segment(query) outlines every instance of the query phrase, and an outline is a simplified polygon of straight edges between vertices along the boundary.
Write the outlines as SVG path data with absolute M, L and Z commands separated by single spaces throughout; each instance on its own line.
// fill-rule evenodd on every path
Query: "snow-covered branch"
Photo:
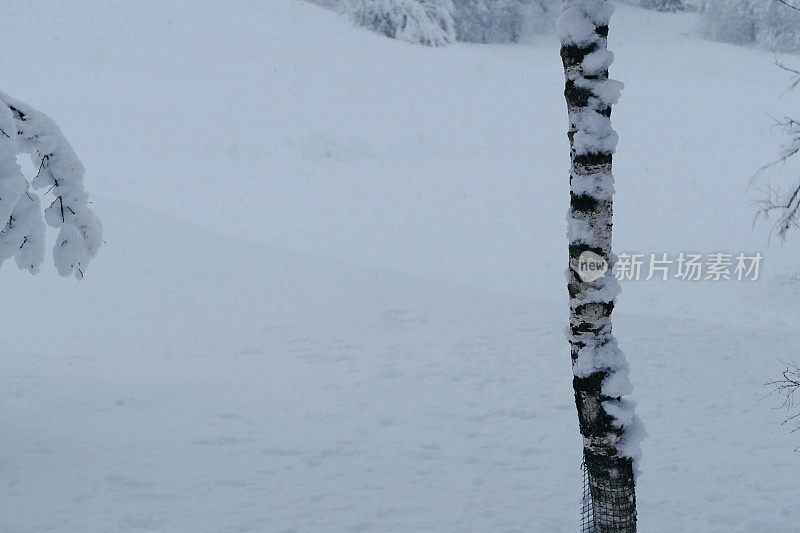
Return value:
M 96 254 L 102 243 L 102 227 L 89 206 L 88 197 L 83 186 L 84 168 L 69 143 L 53 120 L 22 102 L 0 91 L 0 196 L 0 221 L 6 221 L 0 233 L 0 263 L 14 256 L 19 267 L 34 273 L 38 271 L 44 256 L 44 222 L 59 229 L 53 252 L 55 266 L 62 276 L 74 275 L 78 278 L 82 278 L 90 261 Z M 29 183 L 17 163 L 17 155 L 21 153 L 30 154 L 37 173 Z M 44 195 L 50 202 L 42 214 L 40 197 L 30 189 L 45 189 Z

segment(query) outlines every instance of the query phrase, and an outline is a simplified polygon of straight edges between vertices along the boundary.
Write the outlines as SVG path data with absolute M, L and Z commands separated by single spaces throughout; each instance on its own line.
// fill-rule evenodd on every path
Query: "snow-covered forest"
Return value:
M 456 40 L 465 42 L 486 43 L 518 42 L 536 34 L 549 33 L 553 28 L 562 0 L 311 0 L 319 4 L 351 15 L 355 23 L 392 37 L 403 40 L 437 46 Z M 800 52 L 800 10 L 789 0 L 620 0 L 629 5 L 664 12 L 699 12 L 695 33 L 713 40 L 756 46 L 769 50 L 784 52 Z
M 0 385 L 0 533 L 211 532 L 800 532 L 800 432 L 794 394 L 800 387 L 800 354 L 791 342 L 800 317 L 800 0 L 163 0 L 7 0 L 2 19 L 4 79 L 0 91 L 0 258 L 5 313 Z

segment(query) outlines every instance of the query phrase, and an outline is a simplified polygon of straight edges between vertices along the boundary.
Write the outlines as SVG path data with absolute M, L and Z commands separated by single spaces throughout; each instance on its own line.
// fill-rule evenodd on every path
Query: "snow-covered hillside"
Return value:
M 580 496 L 580 448 L 570 382 L 564 279 L 568 160 L 562 73 L 554 36 L 518 46 L 456 45 L 436 50 L 395 42 L 352 26 L 340 16 L 300 0 L 205 1 L 8 0 L 10 16 L 2 18 L 4 90 L 41 108 L 57 120 L 88 168 L 86 179 L 108 243 L 82 283 L 60 279 L 48 267 L 35 279 L 7 267 L 2 273 L 6 331 L 0 363 L 0 532 L 87 532 L 576 531 Z M 796 532 L 797 435 L 790 435 L 763 384 L 798 355 L 786 340 L 799 325 L 797 263 L 800 241 L 768 244 L 767 226 L 751 227 L 757 190 L 745 189 L 752 173 L 775 154 L 780 138 L 768 119 L 797 108 L 800 94 L 782 94 L 787 81 L 769 53 L 702 41 L 692 35 L 693 14 L 668 15 L 621 6 L 612 29 L 613 74 L 627 85 L 613 120 L 621 138 L 617 159 L 616 248 L 632 252 L 761 251 L 766 257 L 761 282 L 628 282 L 615 319 L 620 343 L 630 359 L 638 409 L 648 429 L 638 491 L 641 531 Z

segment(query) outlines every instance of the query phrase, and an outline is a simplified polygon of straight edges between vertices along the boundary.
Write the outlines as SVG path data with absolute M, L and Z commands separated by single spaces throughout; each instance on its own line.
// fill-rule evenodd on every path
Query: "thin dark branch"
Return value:
M 789 364 L 783 363 L 786 365 L 779 378 L 766 384 L 772 388 L 767 396 L 778 394 L 782 397 L 781 408 L 791 412 L 795 410 L 796 404 L 796 396 L 800 388 L 800 367 L 794 363 Z M 782 425 L 794 424 L 800 417 L 800 412 L 795 412 L 790 414 L 782 420 Z M 800 425 L 795 425 L 791 432 L 796 432 L 800 430 Z M 800 452 L 800 446 L 794 450 Z
M 800 12 L 800 7 L 797 6 L 789 3 L 787 0 L 777 0 L 777 1 L 786 6 L 792 9 L 799 10 Z
M 761 217 L 768 218 L 773 212 L 777 212 L 778 217 L 773 229 L 779 237 L 785 238 L 789 231 L 800 226 L 800 179 L 788 193 L 770 190 L 765 199 L 760 202 L 760 208 L 756 215 L 756 219 Z M 784 129 L 790 140 L 783 147 L 782 152 L 776 160 L 760 168 L 751 179 L 751 184 L 766 170 L 779 164 L 783 165 L 791 158 L 800 153 L 800 121 L 785 116 L 783 120 L 774 119 L 776 125 Z M 789 90 L 795 89 L 800 83 L 800 70 L 788 66 L 780 62 L 776 55 L 775 62 L 776 66 L 793 75 Z M 790 7 L 796 7 L 780 1 Z

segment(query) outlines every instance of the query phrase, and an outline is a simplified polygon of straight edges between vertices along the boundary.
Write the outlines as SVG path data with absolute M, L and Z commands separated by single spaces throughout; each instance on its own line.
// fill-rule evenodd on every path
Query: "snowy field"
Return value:
M 299 0 L 193 1 L 7 0 L 11 16 L 2 17 L 4 89 L 56 118 L 87 167 L 87 181 L 108 242 L 81 282 L 60 279 L 51 266 L 34 278 L 6 264 L 0 286 L 6 326 L 0 372 L 0 533 L 199 532 L 575 532 L 579 517 L 581 447 L 571 387 L 565 281 L 568 147 L 561 64 L 555 35 L 514 46 L 459 44 L 436 50 L 392 41 L 354 27 L 335 14 Z M 647 427 L 638 491 L 641 532 L 795 532 L 799 530 L 797 444 L 764 383 L 800 356 L 791 340 L 800 325 L 799 239 L 769 242 L 769 224 L 751 225 L 761 185 L 746 187 L 756 168 L 774 158 L 782 138 L 770 120 L 798 108 L 800 92 L 783 94 L 789 81 L 767 52 L 708 42 L 693 35 L 694 14 L 669 15 L 620 6 L 612 27 L 613 75 L 627 84 L 613 117 L 621 139 L 616 159 L 616 249 L 631 252 L 760 252 L 766 257 L 759 282 L 628 281 L 614 317 L 620 344 L 629 357 L 639 413 Z

